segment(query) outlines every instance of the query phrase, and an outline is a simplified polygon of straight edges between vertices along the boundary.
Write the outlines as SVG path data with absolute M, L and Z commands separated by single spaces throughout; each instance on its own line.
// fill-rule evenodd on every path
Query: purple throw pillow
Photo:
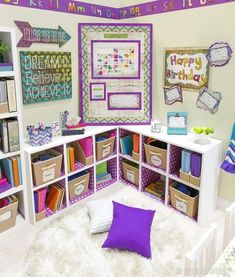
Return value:
M 139 254 L 147 258 L 151 258 L 151 250 L 150 239 L 151 227 L 155 212 L 156 211 L 139 209 L 140 208 L 129 207 L 113 201 L 113 220 L 108 236 L 106 240 L 102 246 L 102 248 L 115 248 L 123 250 L 128 250 Z

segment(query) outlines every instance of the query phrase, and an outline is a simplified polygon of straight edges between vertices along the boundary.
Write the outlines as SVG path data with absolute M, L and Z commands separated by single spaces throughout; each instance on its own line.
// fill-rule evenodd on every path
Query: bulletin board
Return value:
M 78 28 L 79 32 L 79 46 L 80 86 L 80 113 L 83 121 L 89 125 L 145 124 L 150 123 L 152 112 L 152 24 L 93 24 L 79 24 Z

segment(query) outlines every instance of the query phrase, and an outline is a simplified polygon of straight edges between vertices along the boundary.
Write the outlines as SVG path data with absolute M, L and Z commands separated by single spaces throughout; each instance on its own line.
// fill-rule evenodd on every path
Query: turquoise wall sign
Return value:
M 60 100 L 72 98 L 72 77 L 71 52 L 37 52 L 21 51 L 20 56 L 21 74 L 22 82 L 23 104 L 30 104 Z

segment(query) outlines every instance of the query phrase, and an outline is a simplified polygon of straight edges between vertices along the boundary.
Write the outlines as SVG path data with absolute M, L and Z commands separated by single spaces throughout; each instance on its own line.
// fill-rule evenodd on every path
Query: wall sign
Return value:
M 182 90 L 181 86 L 177 85 L 174 85 L 169 88 L 164 88 L 164 92 L 165 104 L 167 105 L 171 105 L 177 102 L 183 102 Z
M 71 53 L 65 52 L 31 52 L 21 51 L 20 54 L 21 76 L 22 80 L 23 104 L 29 104 L 45 102 L 56 100 L 68 99 L 72 97 L 72 81 L 71 58 Z
M 29 47 L 34 43 L 41 43 L 54 44 L 58 44 L 60 48 L 61 47 L 71 39 L 71 37 L 63 28 L 59 26 L 58 29 L 38 28 L 32 27 L 28 22 L 16 21 L 15 22 L 15 23 L 22 33 L 23 35 L 19 42 L 18 41 L 17 47 Z
M 114 124 L 145 124 L 150 123 L 152 111 L 152 70 L 151 66 L 152 58 L 152 24 L 100 24 L 79 24 L 79 33 L 80 81 L 80 111 L 82 119 L 87 125 Z
M 203 87 L 200 92 L 196 103 L 197 107 L 208 111 L 212 114 L 215 114 L 218 110 L 220 103 L 222 99 L 222 96 L 220 92 L 209 91 L 207 88 Z
M 224 42 L 217 42 L 210 46 L 210 47 L 206 56 L 210 65 L 213 66 L 217 67 L 221 67 L 227 64 L 230 60 L 232 56 L 233 51 L 232 50 L 228 43 Z
M 177 84 L 181 85 L 182 89 L 199 90 L 202 86 L 208 87 L 209 75 L 209 65 L 206 56 L 208 49 L 203 49 L 187 48 L 183 49 L 178 48 L 174 49 L 165 49 L 165 67 L 164 86 L 168 87 Z
M 69 0 L 4 0 L 0 0 L 0 4 L 36 9 L 54 11 L 66 13 L 105 18 L 110 18 L 119 20 L 125 18 L 132 18 L 141 16 L 145 16 L 154 14 L 158 14 L 177 11 L 210 6 L 214 5 L 230 3 L 235 1 L 235 0 L 180 0 L 171 0 L 167 1 L 163 0 L 154 1 L 137 5 L 130 6 L 121 8 L 114 8 L 100 5 L 96 5 L 78 1 L 76 0 L 73 1 Z
M 185 112 L 168 112 L 167 115 L 167 133 L 170 135 L 186 135 L 187 133 L 187 122 L 188 114 Z

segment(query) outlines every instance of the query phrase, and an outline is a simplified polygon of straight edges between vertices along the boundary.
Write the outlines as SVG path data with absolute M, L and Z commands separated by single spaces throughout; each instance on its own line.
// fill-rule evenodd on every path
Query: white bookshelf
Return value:
M 0 160 L 18 155 L 20 156 L 21 161 L 22 177 L 23 185 L 17 187 L 13 187 L 9 190 L 2 193 L 0 193 L 0 199 L 10 195 L 15 195 L 18 199 L 19 203 L 18 208 L 18 213 L 16 222 L 16 226 L 25 223 L 28 219 L 28 205 L 26 188 L 25 167 L 25 163 L 24 152 L 23 148 L 24 142 L 22 118 L 22 102 L 20 80 L 20 74 L 18 70 L 18 66 L 19 64 L 17 51 L 16 46 L 16 37 L 14 28 L 4 28 L 0 27 L 0 35 L 4 42 L 8 44 L 11 50 L 8 57 L 7 56 L 7 61 L 13 63 L 13 71 L 0 72 L 0 78 L 5 77 L 10 77 L 14 78 L 15 82 L 16 94 L 17 108 L 17 112 L 8 113 L 0 114 L 0 119 L 15 118 L 18 120 L 19 131 L 20 149 L 19 151 L 5 154 L 0 151 Z
M 119 175 L 120 159 L 124 158 L 138 164 L 139 166 L 139 178 L 140 182 L 138 187 L 132 186 L 138 189 L 142 193 L 148 194 L 142 189 L 142 173 L 144 168 L 159 174 L 165 178 L 165 200 L 163 204 L 170 207 L 169 190 L 170 180 L 178 181 L 199 191 L 199 201 L 197 222 L 200 224 L 205 224 L 216 207 L 220 174 L 220 168 L 222 152 L 222 142 L 215 139 L 210 139 L 210 143 L 206 145 L 201 145 L 194 143 L 191 136 L 177 136 L 167 135 L 166 129 L 163 128 L 163 131 L 159 134 L 152 133 L 150 130 L 150 125 L 146 126 L 121 126 L 117 127 L 113 126 L 101 127 L 87 127 L 84 135 L 63 137 L 54 138 L 51 143 L 38 147 L 32 147 L 26 142 L 24 146 L 26 158 L 28 174 L 27 174 L 29 209 L 29 216 L 31 224 L 35 224 L 34 199 L 33 193 L 39 189 L 61 180 L 65 181 L 67 208 L 58 211 L 53 216 L 58 216 L 70 207 L 74 205 L 69 202 L 68 189 L 68 177 L 82 171 L 93 168 L 95 177 L 96 173 L 96 165 L 106 161 L 116 160 L 116 167 L 117 180 L 122 181 L 122 179 Z M 66 145 L 74 141 L 76 141 L 86 137 L 93 137 L 93 142 L 94 164 L 78 169 L 73 172 L 68 172 L 66 158 L 64 158 L 64 165 L 65 171 L 63 176 L 49 183 L 36 187 L 33 186 L 33 182 L 31 162 L 31 155 L 35 153 L 56 147 L 61 146 L 63 147 L 65 154 L 66 152 Z M 143 152 L 143 141 L 144 137 L 150 137 L 167 143 L 167 166 L 165 170 L 149 165 L 142 158 L 142 154 L 140 156 L 140 160 L 136 161 L 130 156 L 121 154 L 120 151 L 119 140 L 121 129 L 132 133 L 136 133 L 140 135 L 140 153 Z M 202 159 L 201 180 L 200 187 L 195 186 L 187 182 L 183 181 L 177 176 L 170 172 L 170 151 L 172 146 L 187 149 L 202 154 Z M 116 142 L 116 152 L 112 155 L 101 161 L 96 162 L 95 140 L 95 136 L 104 132 L 110 131 L 112 130 L 116 130 L 117 137 Z M 92 194 L 97 192 L 99 190 L 94 177 L 94 191 Z M 90 196 L 88 195 L 79 201 L 80 201 Z

